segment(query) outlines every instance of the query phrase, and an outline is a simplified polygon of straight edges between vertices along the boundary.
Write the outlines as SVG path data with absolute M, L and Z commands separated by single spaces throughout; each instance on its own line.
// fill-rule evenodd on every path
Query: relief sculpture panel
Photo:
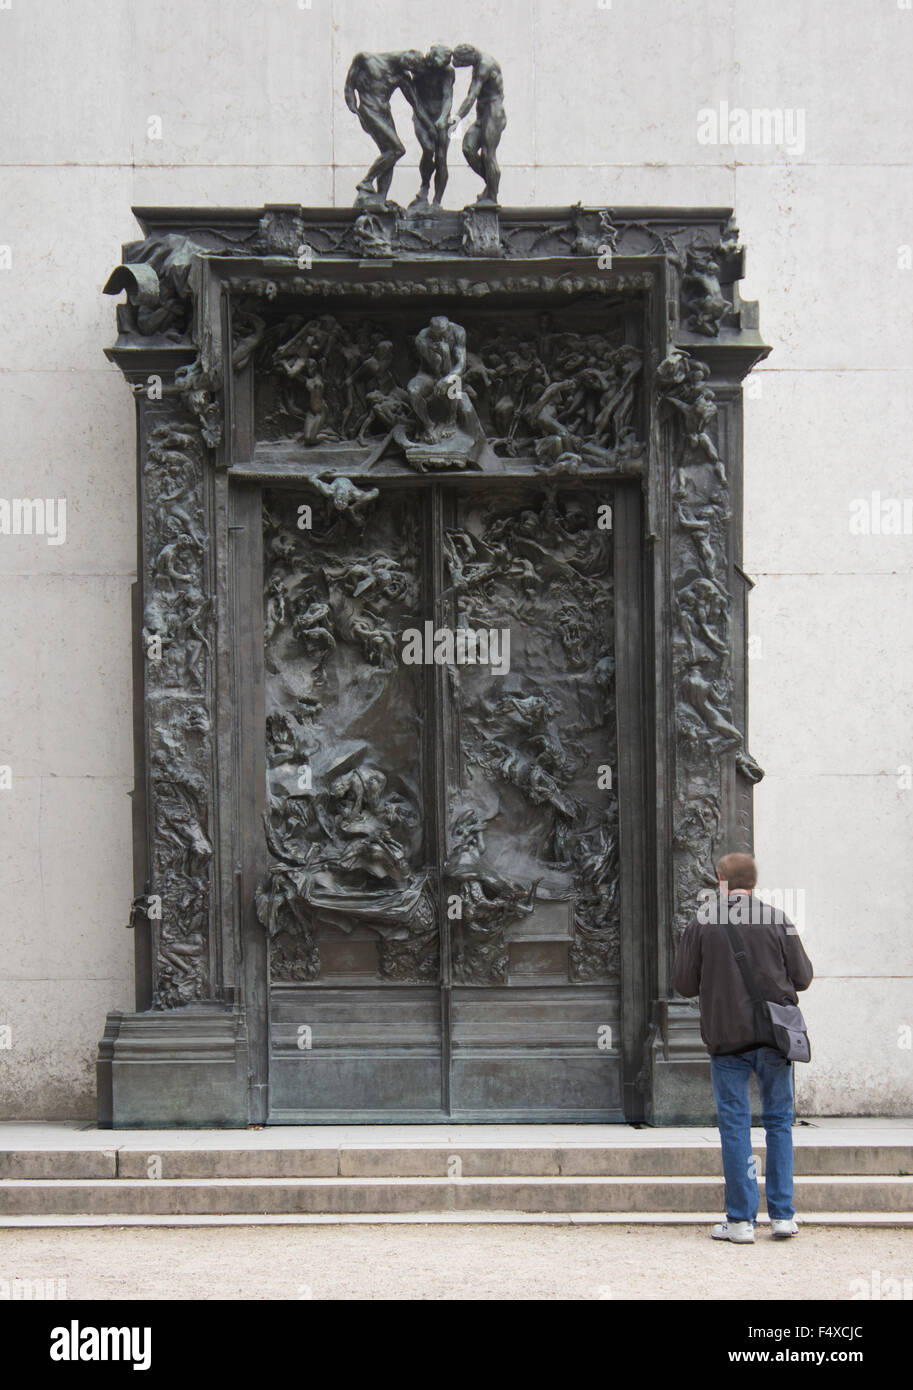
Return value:
M 733 756 L 738 773 L 751 784 L 763 776 L 732 716 L 731 595 L 731 497 L 728 473 L 716 443 L 718 409 L 707 365 L 682 350 L 671 353 L 658 367 L 660 390 L 675 443 L 670 484 L 671 513 L 672 651 L 676 731 L 676 769 L 673 832 L 675 903 L 672 933 L 677 938 L 696 908 L 700 889 L 716 887 L 714 857 L 718 852 L 721 817 L 721 769 L 725 755 Z
M 421 618 L 432 610 L 433 564 L 421 565 L 422 510 L 430 501 L 313 477 L 314 506 L 289 493 L 268 493 L 265 505 L 267 843 L 271 868 L 258 893 L 258 912 L 270 938 L 272 979 L 303 982 L 349 975 L 417 982 L 437 979 L 441 910 L 451 919 L 454 980 L 463 983 L 608 980 L 618 974 L 619 875 L 614 674 L 614 608 L 610 492 L 527 488 L 519 506 L 516 489 L 452 494 L 441 501 L 454 523 L 445 527 L 441 627 Z M 434 664 L 443 682 L 443 722 L 431 729 Z M 441 791 L 447 825 L 436 827 L 428 809 Z M 427 657 L 409 649 L 429 626 Z
M 642 416 L 642 349 L 630 339 L 630 312 L 610 302 L 575 309 L 573 314 L 531 311 L 504 317 L 462 307 L 459 323 L 442 313 L 422 316 L 417 310 L 385 322 L 359 316 L 289 314 L 270 321 L 247 308 L 235 318 L 235 357 L 257 369 L 257 434 L 274 458 L 284 444 L 290 459 L 299 457 L 365 472 L 387 459 L 420 472 L 499 468 L 498 459 L 533 458 L 538 468 L 553 475 L 572 475 L 590 469 L 627 470 L 644 455 Z
M 420 517 L 417 502 L 400 494 L 379 510 L 376 490 L 364 491 L 345 479 L 313 478 L 304 503 L 301 494 L 267 493 L 264 505 L 267 808 L 265 831 L 272 867 L 258 894 L 258 912 L 270 938 L 272 979 L 307 981 L 338 970 L 383 979 L 418 981 L 437 978 L 436 902 L 429 887 L 424 805 L 422 672 L 399 662 L 400 631 L 415 621 L 419 602 Z
M 302 502 L 276 491 L 264 507 L 269 871 L 257 908 L 271 941 L 272 978 L 300 981 L 334 978 L 334 960 L 368 979 L 435 980 L 442 913 L 449 917 L 454 981 L 466 984 L 610 981 L 619 969 L 619 866 L 614 663 L 614 567 L 611 488 L 582 485 L 587 473 L 629 471 L 642 454 L 642 353 L 620 308 L 601 302 L 564 314 L 529 310 L 506 318 L 468 313 L 465 327 L 438 313 L 425 322 L 417 311 L 387 325 L 328 314 L 242 319 L 234 350 L 258 364 L 256 407 L 259 437 L 307 464 Z M 433 612 L 457 646 L 432 658 L 446 669 L 440 727 L 430 721 L 433 681 L 423 659 L 403 660 L 403 643 Z M 441 480 L 417 492 L 352 482 L 343 465 L 363 478 L 383 459 Z M 542 481 L 479 491 L 463 482 L 515 459 Z M 489 633 L 514 645 L 506 669 L 472 644 Z M 441 507 L 441 555 L 428 551 L 431 512 Z
M 213 656 L 209 532 L 206 513 L 204 449 L 198 429 L 182 414 L 159 411 L 149 431 L 141 478 L 144 505 L 142 642 L 145 676 L 145 718 L 148 762 L 147 817 L 151 841 L 146 892 L 134 900 L 131 920 L 146 916 L 158 947 L 153 954 L 152 1004 L 157 1008 L 170 1008 L 209 997 L 210 983 L 208 976 L 213 848 L 211 821 L 213 762 L 210 706 Z
M 616 974 L 618 963 L 618 826 L 616 793 L 612 778 L 615 761 L 613 549 L 610 522 L 610 493 L 557 492 L 553 485 L 518 500 L 516 490 L 460 495 L 455 525 L 446 532 L 446 560 L 458 639 L 462 631 L 501 639 L 500 667 L 469 663 L 449 667 L 456 760 L 450 790 L 450 854 L 445 868 L 449 891 L 458 893 L 462 904 L 455 930 L 455 978 L 467 983 L 504 983 L 538 971 L 567 980 L 602 979 Z

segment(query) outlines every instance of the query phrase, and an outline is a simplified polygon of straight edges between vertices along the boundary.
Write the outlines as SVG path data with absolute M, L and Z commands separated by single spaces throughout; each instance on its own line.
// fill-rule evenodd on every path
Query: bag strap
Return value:
M 757 981 L 736 925 L 729 920 L 727 903 L 727 914 L 725 924 L 727 934 L 731 947 L 751 1001 L 755 1005 L 760 1005 L 764 1003 L 760 996 Z

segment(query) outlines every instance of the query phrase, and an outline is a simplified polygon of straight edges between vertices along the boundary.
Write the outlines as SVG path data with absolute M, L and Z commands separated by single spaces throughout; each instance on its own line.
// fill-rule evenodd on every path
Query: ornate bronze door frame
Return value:
M 138 210 L 145 238 L 129 247 L 107 290 L 127 293 L 112 351 L 137 395 L 139 556 L 135 610 L 137 794 L 134 799 L 136 1012 L 110 1014 L 99 1056 L 100 1121 L 118 1126 L 231 1124 L 307 1118 L 562 1118 L 705 1122 L 712 1107 L 694 1007 L 671 996 L 668 982 L 673 944 L 722 848 L 751 846 L 751 784 L 762 774 L 746 750 L 745 580 L 741 560 L 741 379 L 767 351 L 738 289 L 743 257 L 727 209 L 493 209 L 414 216 L 284 208 Z M 381 543 L 325 581 L 300 589 L 283 619 L 281 587 L 265 596 L 263 494 L 308 496 L 325 534 L 334 514 L 355 536 L 393 493 L 429 499 L 420 570 L 465 604 L 450 620 L 498 629 L 498 607 L 514 594 L 521 614 L 537 574 L 556 576 L 550 663 L 558 692 L 569 670 L 604 679 L 609 669 L 564 601 L 599 570 L 592 523 L 568 505 L 603 487 L 613 494 L 618 961 L 603 914 L 610 849 L 578 771 L 599 757 L 587 720 L 548 706 L 543 671 L 519 658 L 503 699 L 463 678 L 468 712 L 454 737 L 448 676 L 433 666 L 433 758 L 445 757 L 421 806 L 436 853 L 422 857 L 410 789 L 343 734 L 342 760 L 312 799 L 264 831 L 278 793 L 265 768 L 282 769 L 289 735 L 271 706 L 264 626 L 287 623 L 283 662 L 300 665 L 291 690 L 295 762 L 306 743 L 319 744 L 309 680 L 322 658 L 332 684 L 333 651 L 387 668 L 405 623 L 376 596 L 400 583 Z M 374 1108 L 386 1045 L 377 1028 L 356 1045 L 292 1009 L 282 1018 L 279 996 L 323 989 L 306 941 L 312 917 L 336 974 L 357 973 L 378 940 L 379 1007 L 428 991 L 436 1021 L 424 1034 L 432 1069 Z M 395 979 L 397 952 L 421 956 L 422 871 L 433 877 L 440 936 L 453 935 L 439 979 Z M 306 949 L 272 992 L 267 964 L 291 910 Z M 491 488 L 537 498 L 532 508 L 498 503 L 487 522 L 445 500 Z M 488 791 L 479 804 L 450 805 L 457 751 Z M 561 511 L 561 543 L 547 543 L 540 516 L 549 495 Z M 386 1054 L 394 1078 L 416 1018 Z M 293 1079 L 325 1066 L 325 1079 L 310 1094 Z M 561 936 L 559 904 L 575 897 L 573 928 Z M 371 921 L 371 933 L 345 932 L 344 915 Z M 561 899 L 572 868 L 591 878 Z M 546 867 L 541 875 L 522 845 L 524 835 Z

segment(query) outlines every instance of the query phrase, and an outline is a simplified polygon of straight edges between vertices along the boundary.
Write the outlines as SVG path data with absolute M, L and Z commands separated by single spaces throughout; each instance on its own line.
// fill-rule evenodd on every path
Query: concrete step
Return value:
M 161 1215 L 99 1214 L 0 1216 L 0 1229 L 47 1229 L 238 1226 L 355 1225 L 543 1225 L 708 1226 L 720 1221 L 721 1211 L 695 1212 L 575 1212 L 451 1211 L 393 1213 L 181 1214 Z M 801 1213 L 798 1220 L 801 1227 L 891 1228 L 913 1229 L 913 1212 L 822 1212 Z M 765 1234 L 768 1218 L 762 1210 L 757 1217 L 761 1235 Z
M 607 1178 L 720 1177 L 720 1148 L 709 1143 L 681 1144 L 467 1145 L 417 1142 L 393 1145 L 332 1145 L 306 1147 L 217 1147 L 188 1144 L 169 1135 L 167 1146 L 152 1138 L 148 1148 L 131 1147 L 0 1149 L 0 1180 L 115 1180 L 389 1178 L 603 1177 Z M 795 1149 L 795 1173 L 802 1176 L 908 1176 L 913 1174 L 913 1145 L 798 1144 Z M 759 1174 L 764 1170 L 765 1147 L 756 1146 Z
M 704 1213 L 723 1209 L 724 1190 L 721 1178 L 700 1176 L 624 1177 L 567 1176 L 430 1178 L 426 1177 L 282 1177 L 266 1178 L 108 1179 L 0 1180 L 0 1218 L 38 1215 L 252 1215 L 315 1213 L 518 1212 Z M 796 1179 L 795 1203 L 799 1213 L 830 1212 L 913 1213 L 913 1177 L 872 1176 L 801 1176 Z
M 17 1179 L 95 1179 L 116 1178 L 118 1168 L 117 1153 L 114 1148 L 64 1149 L 14 1149 L 0 1150 L 0 1180 Z

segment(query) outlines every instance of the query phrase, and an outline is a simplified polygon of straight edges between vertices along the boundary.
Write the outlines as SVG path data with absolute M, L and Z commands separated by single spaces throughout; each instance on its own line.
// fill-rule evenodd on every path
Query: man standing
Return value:
M 672 974 L 672 987 L 684 997 L 700 996 L 701 1034 L 710 1054 L 711 1075 L 721 1140 L 726 1192 L 726 1220 L 713 1228 L 712 1238 L 753 1244 L 759 1198 L 750 1133 L 751 1114 L 749 1089 L 752 1072 L 757 1074 L 761 1103 L 761 1118 L 766 1137 L 766 1198 L 773 1236 L 788 1237 L 797 1234 L 793 1201 L 793 1155 L 791 1131 L 794 1115 L 793 1064 L 770 1046 L 741 974 L 726 927 L 726 919 L 737 926 L 762 999 L 779 1004 L 797 1004 L 797 992 L 808 988 L 814 973 L 795 928 L 783 912 L 761 902 L 752 892 L 758 880 L 755 860 L 747 853 L 726 854 L 716 866 L 720 890 L 716 911 L 700 910 L 681 936 Z
M 495 60 L 471 45 L 461 43 L 453 51 L 453 62 L 456 67 L 472 67 L 470 88 L 456 115 L 455 125 L 476 105 L 476 120 L 464 136 L 462 147 L 467 163 L 484 181 L 485 187 L 476 202 L 482 206 L 497 206 L 500 177 L 500 170 L 496 157 L 496 150 L 506 124 L 506 116 L 503 104 L 504 89 L 500 66 Z
M 359 194 L 377 196 L 385 200 L 392 181 L 395 165 L 406 151 L 395 128 L 390 103 L 394 92 L 399 88 L 414 108 L 416 100 L 411 81 L 411 69 L 424 61 L 420 52 L 411 51 L 377 54 L 358 53 L 353 60 L 347 75 L 344 94 L 347 107 L 357 115 L 362 127 L 378 145 L 380 154 L 357 187 Z

